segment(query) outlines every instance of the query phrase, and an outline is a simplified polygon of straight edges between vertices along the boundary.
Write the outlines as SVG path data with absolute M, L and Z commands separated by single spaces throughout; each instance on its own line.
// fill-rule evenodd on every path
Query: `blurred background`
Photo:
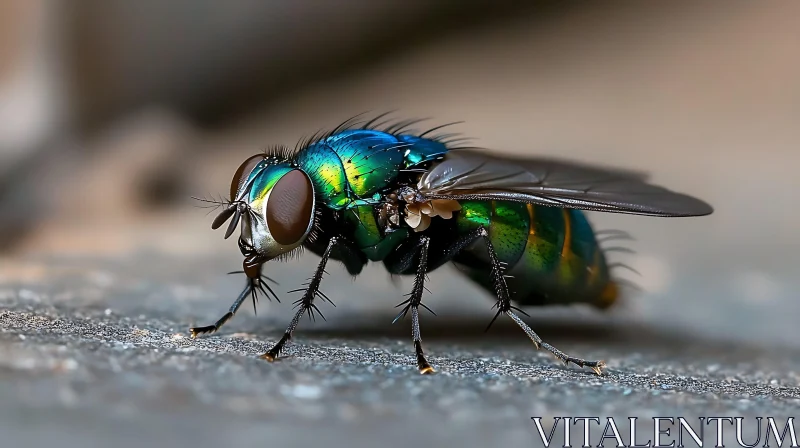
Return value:
M 224 6 L 212 1 L 179 0 L 163 2 L 17 0 L 0 2 L 0 246 L 4 255 L 0 281 L 26 281 L 19 257 L 27 254 L 120 257 L 137 249 L 237 259 L 235 245 L 209 229 L 210 220 L 188 198 L 223 192 L 240 161 L 270 144 L 292 145 L 301 138 L 362 112 L 396 111 L 394 117 L 430 117 L 429 125 L 465 120 L 455 130 L 475 139 L 474 144 L 502 152 L 548 155 L 649 171 L 654 182 L 704 198 L 717 209 L 711 217 L 681 220 L 591 215 L 597 228 L 621 228 L 635 235 L 637 256 L 622 259 L 642 273 L 635 306 L 667 323 L 701 329 L 720 325 L 747 339 L 775 338 L 791 344 L 795 339 L 769 319 L 800 313 L 796 292 L 800 215 L 795 208 L 800 156 L 800 30 L 796 25 L 800 7 L 790 3 L 611 2 L 592 6 L 562 3 L 463 1 L 236 1 Z M 738 309 L 755 320 L 748 326 L 731 325 L 723 315 Z
M 233 172 L 243 159 L 271 144 L 293 145 L 298 140 L 359 113 L 395 110 L 395 118 L 431 117 L 422 127 L 464 120 L 454 130 L 474 139 L 474 144 L 500 152 L 551 156 L 648 171 L 656 184 L 700 197 L 715 206 L 715 214 L 704 218 L 672 219 L 590 214 L 595 227 L 622 229 L 636 236 L 635 255 L 613 255 L 642 273 L 617 272 L 643 288 L 607 317 L 588 310 L 569 311 L 569 318 L 603 322 L 619 318 L 645 326 L 762 346 L 770 350 L 800 347 L 793 331 L 800 309 L 798 274 L 800 230 L 797 191 L 800 187 L 800 2 L 513 2 L 473 0 L 207 1 L 86 1 L 7 0 L 0 3 L 0 287 L 6 297 L 18 297 L 21 289 L 56 300 L 95 296 L 99 304 L 154 313 L 161 310 L 189 326 L 193 318 L 210 319 L 226 309 L 241 283 L 223 274 L 241 266 L 236 243 L 209 229 L 212 219 L 189 198 L 226 192 Z M 326 314 L 332 327 L 377 312 L 386 326 L 405 287 L 386 292 L 388 275 L 378 274 L 353 281 L 332 275 L 326 291 L 339 307 Z M 454 314 L 471 313 L 490 318 L 488 295 L 462 282 L 453 270 L 433 275 L 431 304 L 443 321 Z M 318 259 L 310 253 L 302 260 L 269 268 L 287 290 L 304 280 Z M 258 320 L 235 320 L 230 325 L 255 329 L 267 319 L 282 329 L 291 307 L 262 303 Z M 141 282 L 161 288 L 142 295 Z M 539 317 L 552 311 L 529 310 Z

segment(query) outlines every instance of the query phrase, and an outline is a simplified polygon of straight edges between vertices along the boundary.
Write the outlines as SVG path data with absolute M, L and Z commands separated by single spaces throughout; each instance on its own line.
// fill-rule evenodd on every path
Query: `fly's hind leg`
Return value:
M 554 354 L 556 357 L 567 365 L 571 362 L 581 367 L 589 367 L 598 375 L 602 375 L 602 369 L 605 368 L 605 361 L 590 361 L 570 356 L 550 344 L 543 341 L 519 316 L 510 309 L 505 312 L 528 336 L 533 342 L 537 349 L 542 347 Z
M 596 374 L 600 375 L 605 365 L 605 361 L 590 361 L 573 357 L 568 355 L 542 340 L 514 311 L 524 312 L 511 305 L 510 295 L 503 272 L 503 267 L 498 259 L 493 246 L 489 238 L 488 232 L 485 228 L 481 227 L 474 232 L 475 239 L 479 238 L 483 238 L 486 243 L 489 257 L 492 267 L 491 277 L 494 285 L 498 300 L 495 306 L 497 311 L 489 326 L 503 313 L 512 319 L 527 335 L 533 342 L 537 349 L 544 348 L 552 353 L 560 360 L 566 364 L 572 363 L 582 367 L 590 367 Z

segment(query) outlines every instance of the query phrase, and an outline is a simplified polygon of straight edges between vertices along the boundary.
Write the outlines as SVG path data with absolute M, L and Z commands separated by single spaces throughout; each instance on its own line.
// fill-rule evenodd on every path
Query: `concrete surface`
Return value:
M 18 278 L 0 287 L 0 428 L 5 446 L 240 446 L 257 443 L 267 446 L 466 446 L 541 446 L 529 417 L 578 416 L 775 416 L 796 416 L 800 405 L 800 351 L 790 348 L 729 342 L 615 315 L 601 316 L 581 308 L 537 312 L 528 320 L 545 339 L 578 356 L 605 359 L 610 367 L 604 377 L 557 364 L 552 356 L 535 350 L 519 329 L 504 321 L 483 335 L 492 303 L 449 270 L 432 275 L 432 296 L 425 300 L 440 316 L 422 315 L 422 335 L 438 375 L 422 376 L 415 371 L 409 321 L 391 325 L 395 303 L 401 301 L 405 279 L 396 287 L 376 269 L 353 284 L 340 266 L 332 266 L 322 286 L 338 307 L 321 306 L 329 321 L 303 321 L 285 360 L 271 364 L 255 358 L 279 338 L 291 312 L 290 299 L 280 304 L 262 301 L 256 318 L 249 303 L 220 333 L 195 340 L 188 338 L 188 326 L 213 322 L 225 309 L 243 280 L 222 274 L 237 261 L 234 254 L 188 260 L 146 252 L 122 258 L 27 258 L 2 265 L 5 273 Z M 313 266 L 317 258 L 310 254 L 299 261 L 275 266 L 270 272 L 282 281 L 279 291 L 291 290 Z

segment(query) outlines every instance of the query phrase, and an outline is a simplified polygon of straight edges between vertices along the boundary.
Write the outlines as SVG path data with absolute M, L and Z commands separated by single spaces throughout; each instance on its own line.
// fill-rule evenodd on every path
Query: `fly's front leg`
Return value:
M 349 254 L 356 250 L 343 237 L 335 236 L 330 239 L 316 270 L 309 282 L 301 299 L 296 301 L 295 305 L 298 309 L 295 315 L 290 323 L 281 339 L 267 352 L 259 357 L 265 359 L 271 362 L 278 358 L 286 343 L 292 339 L 292 336 L 299 323 L 300 318 L 306 313 L 313 319 L 314 313 L 318 313 L 323 319 L 325 318 L 314 303 L 314 299 L 319 295 L 325 300 L 333 304 L 319 289 L 320 284 L 325 271 L 325 267 L 329 259 L 334 248 L 347 251 Z M 303 291 L 301 290 L 289 291 L 291 292 Z
M 246 287 L 240 294 L 231 306 L 228 312 L 226 313 L 212 325 L 190 328 L 191 337 L 195 338 L 200 334 L 217 332 L 229 319 L 233 317 L 249 294 L 251 290 L 249 287 Z
M 424 291 L 424 282 L 427 270 L 428 252 L 430 241 L 429 236 L 421 236 L 415 250 L 398 260 L 399 263 L 408 263 L 413 259 L 413 255 L 418 253 L 419 257 L 413 289 L 409 295 L 409 299 L 399 304 L 398 306 L 406 305 L 400 313 L 395 319 L 393 323 L 407 314 L 410 309 L 412 320 L 412 334 L 416 355 L 418 367 L 421 374 L 428 374 L 435 373 L 435 371 L 426 359 L 422 346 L 419 319 L 419 306 L 423 306 L 433 313 L 428 307 L 421 303 L 422 296 Z
M 483 238 L 486 243 L 489 257 L 492 267 L 491 275 L 495 288 L 498 300 L 495 306 L 498 310 L 491 322 L 489 326 L 502 314 L 509 316 L 527 335 L 533 342 L 537 349 L 542 347 L 554 354 L 556 357 L 566 364 L 573 363 L 581 367 L 589 367 L 596 373 L 600 375 L 606 364 L 602 361 L 589 361 L 582 359 L 573 357 L 568 355 L 542 340 L 514 311 L 518 311 L 524 314 L 523 311 L 511 305 L 510 295 L 508 289 L 502 270 L 502 266 L 498 259 L 486 229 L 482 227 L 476 231 L 478 236 Z
M 247 284 L 226 313 L 212 325 L 190 328 L 191 338 L 195 338 L 200 334 L 216 332 L 228 321 L 234 316 L 248 296 L 252 297 L 254 309 L 257 301 L 257 293 L 259 290 L 268 297 L 273 296 L 279 303 L 280 301 L 276 294 L 266 283 L 267 280 L 277 284 L 275 281 L 261 274 L 261 265 L 254 256 L 249 256 L 245 258 L 243 265 L 244 270 L 237 273 L 245 273 L 247 277 Z

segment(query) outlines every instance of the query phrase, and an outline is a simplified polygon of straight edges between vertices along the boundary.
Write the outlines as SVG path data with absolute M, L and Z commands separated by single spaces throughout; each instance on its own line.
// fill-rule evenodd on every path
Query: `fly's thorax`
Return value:
M 296 163 L 309 174 L 318 192 L 318 198 L 325 207 L 336 210 L 351 208 L 354 201 L 369 198 L 376 194 L 382 194 L 395 187 L 398 180 L 408 176 L 410 172 L 421 169 L 427 163 L 440 158 L 448 151 L 445 145 L 433 140 L 407 135 L 398 135 L 372 129 L 350 129 L 330 135 L 303 148 L 293 158 Z

